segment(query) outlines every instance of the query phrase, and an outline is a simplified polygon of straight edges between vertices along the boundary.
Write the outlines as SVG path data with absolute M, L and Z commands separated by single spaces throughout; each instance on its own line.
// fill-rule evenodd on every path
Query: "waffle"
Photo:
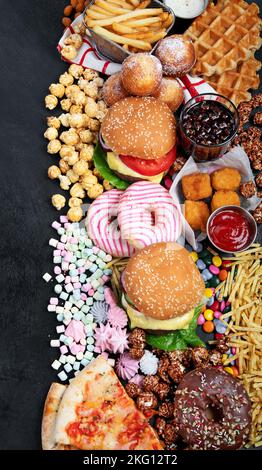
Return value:
M 249 4 L 243 0 L 219 0 L 215 6 L 210 4 L 204 13 L 196 19 L 185 33 L 187 37 L 190 37 L 194 43 L 197 56 L 197 61 L 193 71 L 197 75 L 202 75 L 209 77 L 215 74 L 221 75 L 223 72 L 236 69 L 238 63 L 248 60 L 252 55 L 252 53 L 260 47 L 262 43 L 260 36 L 262 21 L 259 17 L 259 8 L 255 3 Z
M 250 89 L 257 89 L 259 85 L 259 77 L 257 72 L 261 67 L 261 62 L 255 59 L 253 53 L 253 56 L 245 62 L 239 63 L 236 70 L 228 71 L 225 72 L 221 75 L 212 75 L 211 77 L 207 77 L 207 82 L 215 89 L 217 93 L 221 94 L 227 97 L 237 105 L 243 101 L 247 101 L 251 99 L 251 94 L 247 91 Z

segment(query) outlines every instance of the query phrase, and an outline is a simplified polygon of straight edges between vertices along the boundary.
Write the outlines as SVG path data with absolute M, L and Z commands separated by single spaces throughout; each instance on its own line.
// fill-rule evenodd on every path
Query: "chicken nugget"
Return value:
M 211 211 L 213 212 L 220 207 L 226 206 L 227 205 L 235 205 L 240 206 L 240 199 L 238 195 L 235 191 L 221 190 L 216 192 L 215 192 L 211 202 Z
M 211 174 L 211 181 L 212 187 L 216 190 L 229 190 L 234 191 L 238 190 L 241 182 L 241 176 L 238 170 L 231 168 L 227 167 L 222 169 L 217 170 Z
M 201 230 L 202 232 L 206 232 L 206 226 L 210 213 L 208 206 L 205 202 L 201 201 L 196 201 L 186 200 L 185 203 L 185 217 L 187 221 L 193 230 Z
M 212 189 L 210 181 L 210 176 L 206 173 L 202 173 L 198 172 L 200 173 L 195 173 L 182 177 L 182 188 L 185 198 L 190 200 L 195 201 L 207 198 L 212 195 Z

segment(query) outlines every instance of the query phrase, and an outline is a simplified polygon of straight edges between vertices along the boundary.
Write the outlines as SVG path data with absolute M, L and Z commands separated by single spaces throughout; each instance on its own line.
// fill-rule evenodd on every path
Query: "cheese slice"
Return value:
M 143 329 L 158 330 L 174 330 L 187 329 L 189 324 L 192 319 L 194 315 L 194 308 L 182 316 L 167 320 L 160 320 L 149 317 L 138 311 L 130 306 L 123 295 L 122 298 L 122 303 L 127 312 L 128 316 L 130 320 L 132 329 L 136 327 Z
M 164 172 L 154 176 L 147 176 L 141 177 L 141 174 L 136 172 L 123 163 L 117 154 L 113 152 L 107 152 L 107 160 L 109 167 L 113 170 L 126 175 L 129 176 L 142 179 L 145 179 L 152 182 L 156 183 L 160 183 L 164 175 Z

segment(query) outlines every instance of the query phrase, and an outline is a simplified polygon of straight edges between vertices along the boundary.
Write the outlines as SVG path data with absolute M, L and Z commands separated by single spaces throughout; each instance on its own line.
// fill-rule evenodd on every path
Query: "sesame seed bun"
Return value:
M 130 259 L 124 273 L 124 282 L 125 290 L 128 296 L 137 309 L 146 316 L 156 319 L 165 320 L 182 316 L 198 305 L 203 297 L 205 285 L 203 280 L 195 264 L 188 251 L 180 245 L 174 242 L 154 244 L 139 251 Z
M 106 143 L 114 152 L 144 159 L 156 159 L 165 156 L 174 146 L 176 142 L 176 121 L 171 111 L 166 104 L 152 97 L 127 97 L 113 105 L 108 111 L 102 123 L 101 130 L 103 139 Z

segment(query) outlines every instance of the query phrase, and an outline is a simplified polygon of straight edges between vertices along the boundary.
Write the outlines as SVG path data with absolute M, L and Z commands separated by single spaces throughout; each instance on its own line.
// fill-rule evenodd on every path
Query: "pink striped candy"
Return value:
M 113 256 L 122 257 L 131 257 L 135 250 L 127 241 L 123 240 L 119 229 L 117 217 L 119 201 L 122 191 L 115 189 L 113 189 L 104 193 L 95 200 L 91 205 L 88 211 L 86 222 L 86 226 L 89 237 L 93 240 L 96 246 Z
M 133 184 L 127 188 L 125 192 L 120 195 L 120 200 L 118 210 L 118 220 L 122 238 L 129 241 L 135 247 L 139 249 L 157 242 L 170 242 L 175 241 L 179 238 L 182 228 L 182 222 L 180 210 L 175 203 L 167 190 L 159 184 L 146 181 L 141 181 Z

